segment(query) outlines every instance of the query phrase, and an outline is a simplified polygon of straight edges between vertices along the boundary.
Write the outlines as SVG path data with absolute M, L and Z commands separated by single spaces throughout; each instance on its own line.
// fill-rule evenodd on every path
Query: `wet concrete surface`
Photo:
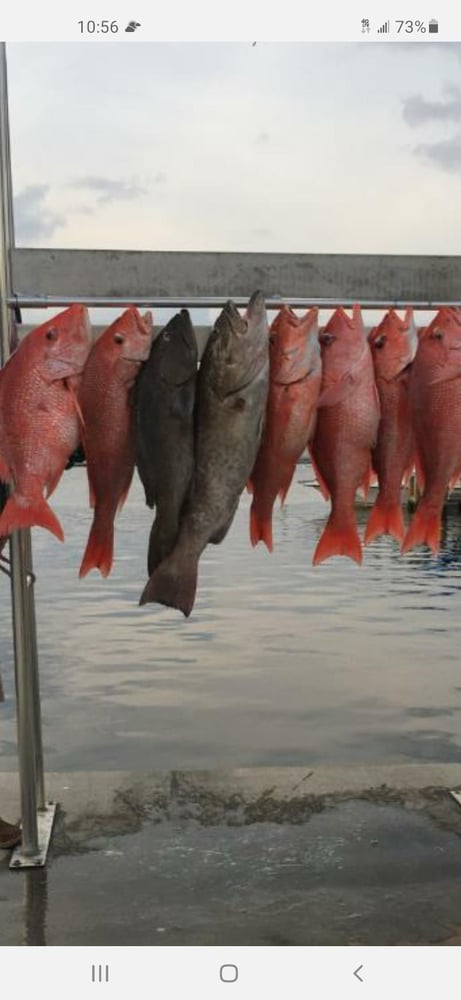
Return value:
M 10 872 L 6 851 L 0 861 L 0 945 L 363 945 L 460 944 L 461 810 L 444 788 L 393 788 L 383 785 L 350 792 L 307 793 L 302 786 L 294 796 L 281 795 L 275 786 L 259 787 L 253 796 L 231 789 L 225 795 L 222 786 L 171 775 L 162 782 L 118 785 L 98 810 L 93 804 L 59 810 L 47 869 Z

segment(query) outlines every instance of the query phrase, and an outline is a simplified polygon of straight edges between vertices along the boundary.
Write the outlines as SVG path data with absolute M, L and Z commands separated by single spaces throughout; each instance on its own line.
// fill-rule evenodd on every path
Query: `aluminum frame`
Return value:
M 9 574 L 11 582 L 19 767 L 22 827 L 22 842 L 16 856 L 22 864 L 31 867 L 45 863 L 50 836 L 41 837 L 42 820 L 52 812 L 54 818 L 54 809 L 46 806 L 45 797 L 37 641 L 31 535 L 30 528 L 12 533 L 10 540 Z M 11 294 L 11 255 L 14 244 L 13 209 L 8 104 L 6 47 L 3 41 L 0 45 L 0 360 L 2 368 L 17 344 L 17 333 L 14 313 L 9 310 L 8 301 Z

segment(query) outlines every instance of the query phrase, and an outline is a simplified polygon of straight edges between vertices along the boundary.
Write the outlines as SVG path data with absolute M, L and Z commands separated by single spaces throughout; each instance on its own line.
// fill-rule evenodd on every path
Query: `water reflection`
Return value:
M 63 547 L 44 531 L 35 531 L 35 563 L 38 575 L 37 604 L 46 760 L 48 769 L 151 769 L 158 768 L 380 760 L 459 759 L 461 740 L 459 643 L 461 639 L 461 519 L 457 503 L 450 503 L 445 517 L 443 549 L 437 559 L 421 548 L 402 558 L 393 539 L 379 539 L 366 549 L 361 567 L 339 557 L 313 569 L 312 555 L 329 509 L 317 492 L 296 482 L 285 509 L 275 514 L 275 552 L 270 556 L 261 545 L 252 551 L 248 539 L 249 498 L 245 496 L 228 539 L 219 547 L 208 547 L 201 564 L 198 601 L 189 621 L 168 609 L 136 604 L 145 581 L 145 557 L 150 518 L 137 482 L 116 527 L 116 565 L 108 581 L 93 575 L 80 582 L 77 573 L 90 522 L 84 469 L 72 469 L 63 479 L 54 504 L 67 536 Z M 15 768 L 14 712 L 9 603 L 0 601 L 1 656 L 7 699 L 1 714 L 2 767 Z M 359 507 L 358 522 L 363 531 L 369 511 Z M 305 469 L 300 469 L 298 479 L 306 479 Z M 430 716 L 431 736 L 425 727 Z

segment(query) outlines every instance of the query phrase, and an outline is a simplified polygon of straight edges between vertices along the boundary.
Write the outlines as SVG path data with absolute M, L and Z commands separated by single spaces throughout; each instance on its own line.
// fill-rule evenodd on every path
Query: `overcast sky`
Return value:
M 27 246 L 136 249 L 319 252 L 459 253 L 461 240 L 461 47 L 454 44 L 159 44 L 78 43 L 8 45 L 8 58 L 17 245 Z

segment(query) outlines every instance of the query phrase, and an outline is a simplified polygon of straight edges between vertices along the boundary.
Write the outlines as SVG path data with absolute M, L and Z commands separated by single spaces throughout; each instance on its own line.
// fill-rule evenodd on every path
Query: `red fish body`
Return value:
M 90 492 L 90 504 L 94 509 L 94 518 L 79 574 L 82 578 L 93 568 L 98 568 L 104 577 L 110 573 L 113 559 L 114 523 L 115 514 L 123 505 L 131 485 L 135 461 L 135 430 L 131 391 L 142 363 L 148 357 L 152 335 L 152 318 L 149 312 L 142 318 L 136 308 L 130 307 L 105 331 L 93 346 L 85 368 L 79 392 L 79 398 L 84 424 L 84 443 Z
M 316 429 L 310 453 L 325 497 L 331 496 L 332 509 L 325 528 L 314 553 L 313 564 L 316 565 L 333 555 L 346 555 L 358 563 L 362 562 L 362 545 L 357 531 L 354 502 L 357 489 L 361 486 L 367 493 L 371 472 L 371 451 L 376 443 L 380 412 L 370 349 L 365 334 L 359 306 L 354 306 L 352 320 L 341 307 L 335 311 L 320 336 L 323 370 Z
M 421 332 L 410 381 L 410 405 L 416 445 L 417 465 L 420 471 L 424 492 L 403 542 L 402 554 L 419 544 L 426 544 L 436 556 L 440 549 L 441 515 L 447 490 L 455 482 L 461 471 L 461 310 L 453 308 L 443 308 L 436 315 L 429 326 Z
M 75 304 L 29 333 L 21 342 L 0 373 L 0 478 L 9 484 L 11 494 L 0 516 L 0 536 L 6 536 L 18 529 L 36 525 L 45 527 L 63 541 L 62 527 L 46 501 L 56 487 L 70 455 L 79 444 L 80 429 L 74 388 L 83 369 L 90 347 L 90 327 L 87 309 Z
M 378 477 L 378 493 L 366 527 L 365 540 L 366 545 L 381 534 L 388 533 L 401 542 L 404 535 L 404 525 L 400 497 L 402 479 L 411 472 L 414 461 L 414 443 L 410 412 L 409 394 L 410 366 L 416 352 L 417 336 L 412 313 L 410 308 L 402 321 L 394 310 L 389 311 L 378 326 L 370 332 L 369 339 L 374 365 L 376 384 L 380 400 L 381 415 L 376 446 L 373 452 L 373 465 Z
M 321 380 L 321 363 L 318 336 L 318 309 L 312 309 L 302 318 L 298 318 L 292 310 L 284 306 L 272 323 L 270 342 L 270 380 L 264 432 L 249 486 L 253 499 L 250 512 L 250 535 L 253 546 L 263 539 L 269 551 L 272 551 L 272 511 L 277 495 L 284 501 L 289 489 L 298 460 L 312 437 L 315 426 L 316 409 Z

